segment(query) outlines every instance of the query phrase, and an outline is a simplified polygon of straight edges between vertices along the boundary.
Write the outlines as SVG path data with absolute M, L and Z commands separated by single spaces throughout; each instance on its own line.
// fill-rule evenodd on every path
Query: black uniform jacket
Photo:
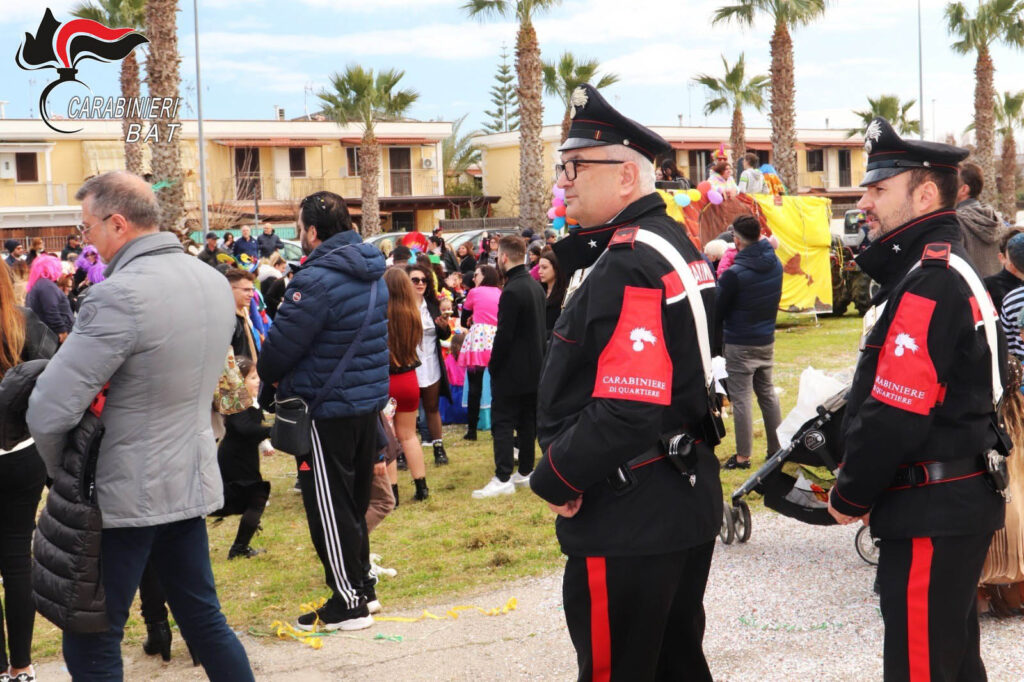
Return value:
M 997 438 L 992 422 L 990 354 L 978 311 L 964 278 L 939 260 L 927 261 L 911 273 L 928 244 L 949 244 L 953 253 L 967 259 L 954 210 L 944 210 L 919 217 L 874 242 L 857 260 L 860 267 L 883 286 L 872 303 L 887 301 L 883 313 L 865 339 L 849 395 L 843 426 L 846 449 L 838 480 L 831 493 L 832 505 L 840 512 L 857 517 L 871 511 L 870 522 L 874 535 L 890 539 L 962 535 L 989 532 L 1002 527 L 1005 504 L 983 474 L 907 489 L 891 489 L 900 467 L 916 462 L 944 462 L 978 455 L 995 446 Z M 1000 363 L 1005 366 L 1005 344 L 1000 332 Z
M 538 438 L 544 454 L 531 478 L 532 490 L 550 503 L 563 504 L 582 495 L 582 506 L 574 518 L 557 518 L 556 531 L 564 553 L 577 556 L 624 556 L 668 553 L 712 541 L 721 525 L 722 503 L 718 462 L 707 442 L 698 443 L 697 475 L 693 486 L 659 452 L 629 467 L 636 482 L 625 491 L 614 492 L 606 479 L 621 465 L 655 448 L 661 436 L 685 429 L 698 438 L 709 407 L 693 318 L 676 270 L 652 247 L 634 240 L 637 226 L 663 237 L 681 254 L 698 280 L 706 312 L 714 315 L 714 276 L 679 224 L 667 216 L 663 200 L 653 193 L 624 208 L 611 224 L 576 230 L 555 245 L 556 254 L 568 273 L 593 265 L 593 269 L 581 286 L 571 293 L 553 332 L 538 392 Z
M 505 396 L 533 394 L 537 392 L 546 336 L 544 309 L 545 301 L 543 288 L 527 272 L 525 264 L 509 269 L 508 279 L 499 299 L 497 318 L 497 328 L 488 367 L 491 374 L 491 394 Z

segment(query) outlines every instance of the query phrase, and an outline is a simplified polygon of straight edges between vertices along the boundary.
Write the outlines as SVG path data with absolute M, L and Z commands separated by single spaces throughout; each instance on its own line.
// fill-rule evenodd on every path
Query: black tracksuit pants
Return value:
M 364 516 L 368 507 L 377 450 L 377 413 L 354 417 L 314 420 L 312 431 L 312 455 L 297 459 L 298 477 L 312 542 L 325 571 L 325 579 L 340 607 L 355 610 L 365 601 L 361 591 L 373 584 L 369 574 L 369 545 Z
M 886 682 L 979 682 L 987 679 L 980 652 L 977 606 L 977 586 L 993 533 L 966 536 L 881 540 L 878 573 L 882 615 L 885 623 L 884 648 L 884 678 Z
M 536 443 L 537 419 L 536 415 L 537 393 L 518 395 L 492 395 L 491 412 L 491 427 L 493 442 L 495 465 L 495 475 L 499 480 L 508 481 L 512 474 L 515 466 L 515 456 L 514 449 L 517 445 L 519 449 L 518 469 L 520 474 L 527 475 L 533 471 L 536 454 Z
M 660 555 L 628 557 L 568 557 L 563 584 L 563 601 L 569 633 L 577 653 L 580 682 L 634 682 L 659 681 L 711 682 L 712 678 L 702 649 L 705 621 L 703 602 L 714 546 L 714 541 L 689 549 Z

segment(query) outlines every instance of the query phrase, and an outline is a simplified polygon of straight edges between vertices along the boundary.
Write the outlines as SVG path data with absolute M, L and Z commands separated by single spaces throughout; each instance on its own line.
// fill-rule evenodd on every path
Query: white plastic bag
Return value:
M 817 407 L 844 388 L 844 383 L 827 375 L 823 372 L 808 366 L 801 374 L 796 405 L 789 413 L 777 429 L 777 434 L 780 443 L 784 446 L 790 442 L 798 430 L 810 419 L 817 415 Z

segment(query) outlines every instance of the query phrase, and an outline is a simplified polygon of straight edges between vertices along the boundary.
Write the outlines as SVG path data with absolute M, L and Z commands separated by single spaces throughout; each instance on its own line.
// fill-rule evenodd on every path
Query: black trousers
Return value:
M 313 452 L 309 457 L 297 458 L 298 476 L 312 542 L 324 569 L 326 584 L 332 589 L 332 599 L 340 600 L 342 608 L 355 609 L 365 600 L 361 592 L 373 583 L 369 575 L 369 544 L 365 522 L 373 476 L 373 466 L 377 450 L 377 413 L 354 417 L 314 420 L 312 431 Z
M 478 426 L 482 394 L 483 380 L 485 369 L 481 368 L 468 368 L 466 374 L 466 378 L 465 383 L 468 388 L 467 403 L 467 425 L 469 431 L 475 432 Z M 493 396 L 492 398 L 492 416 L 493 414 Z
M 518 469 L 520 474 L 527 475 L 533 471 L 536 454 L 537 393 L 520 395 L 492 395 L 491 412 L 491 419 L 495 467 L 495 474 L 499 480 L 506 481 L 511 477 L 515 463 L 514 447 L 518 446 L 519 450 Z
M 977 586 L 993 533 L 966 536 L 881 540 L 878 571 L 882 615 L 885 623 L 884 648 L 884 679 L 888 682 L 979 682 L 987 679 L 980 652 L 977 606 Z
M 580 682 L 711 681 L 712 677 L 702 649 L 705 621 L 703 598 L 714 548 L 714 541 L 694 548 L 661 555 L 629 557 L 568 557 L 563 584 L 563 600 L 568 628 L 577 654 Z
M 18 668 L 30 666 L 35 612 L 31 587 L 31 542 L 38 507 L 46 477 L 45 467 L 33 444 L 20 450 L 0 456 L 0 576 L 3 580 L 3 599 L 5 608 L 0 606 L 0 671 L 6 671 L 8 665 Z M 5 615 L 7 628 L 5 633 L 4 624 Z

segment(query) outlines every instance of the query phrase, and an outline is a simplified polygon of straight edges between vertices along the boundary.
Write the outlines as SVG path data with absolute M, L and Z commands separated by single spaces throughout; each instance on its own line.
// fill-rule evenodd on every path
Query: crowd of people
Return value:
M 655 189 L 654 154 L 665 141 L 621 115 L 586 85 L 588 118 L 575 121 L 557 171 L 572 217 L 588 227 L 562 239 L 550 230 L 481 238 L 450 249 L 440 228 L 373 245 L 362 240 L 340 195 L 319 191 L 301 200 L 296 221 L 303 262 L 285 262 L 282 242 L 269 224 L 259 236 L 209 233 L 193 258 L 172 234 L 156 230 L 159 207 L 148 183 L 123 171 L 93 177 L 80 189 L 84 220 L 57 258 L 38 241 L 8 241 L 0 275 L 0 406 L 11 415 L 16 383 L 30 439 L 0 433 L 0 574 L 4 582 L 7 628 L 0 651 L 0 681 L 31 682 L 32 622 L 36 608 L 64 630 L 63 656 L 74 679 L 108 679 L 123 675 L 119 643 L 137 590 L 148 634 L 145 652 L 170 657 L 169 606 L 193 657 L 215 681 L 253 679 L 246 653 L 222 614 L 210 565 L 205 517 L 239 517 L 227 560 L 250 559 L 266 550 L 252 546 L 272 490 L 260 471 L 261 451 L 275 448 L 295 457 L 296 485 L 330 596 L 294 621 L 299 630 L 360 630 L 382 609 L 370 556 L 370 532 L 399 505 L 399 471 L 408 470 L 415 503 L 429 499 L 428 452 L 435 468 L 450 464 L 442 423 L 466 423 L 465 441 L 491 430 L 494 474 L 470 495 L 481 500 L 529 487 L 558 515 L 557 534 L 566 555 L 565 612 L 583 678 L 611 673 L 711 679 L 702 651 L 703 593 L 722 513 L 715 445 L 722 437 L 710 356 L 723 356 L 737 449 L 724 463 L 726 470 L 752 467 L 754 397 L 764 420 L 769 455 L 778 449 L 781 412 L 773 381 L 775 320 L 782 291 L 782 266 L 756 217 L 740 216 L 701 252 L 667 215 Z M 872 192 L 862 201 L 873 221 L 872 243 L 912 244 L 896 227 L 922 215 L 936 236 L 949 236 L 984 278 L 1012 354 L 1024 360 L 1024 230 L 1005 230 L 981 201 L 981 171 L 965 162 L 954 179 L 917 180 L 921 215 L 902 214 Z M 856 456 L 842 473 L 827 504 L 838 523 L 861 519 L 875 504 L 889 556 L 905 547 L 888 536 L 891 514 Z M 57 577 L 32 582 L 31 535 L 46 478 L 56 481 L 52 496 L 102 511 L 102 528 L 81 528 L 73 506 L 47 502 L 35 542 L 35 565 Z M 756 155 L 746 155 L 739 185 L 724 158 L 711 166 L 711 186 L 725 197 L 766 188 Z M 965 543 L 935 539 L 937 566 L 988 547 L 997 515 L 986 497 L 984 526 Z M 891 559 L 879 573 L 885 614 L 909 588 Z M 944 147 L 916 147 L 896 138 L 885 141 L 910 162 L 959 157 Z M 86 625 L 76 596 L 83 582 L 104 589 Z M 880 412 L 877 382 L 864 418 L 906 420 L 905 413 Z M 593 611 L 598 592 L 624 637 L 600 638 L 610 616 Z M 869 165 L 868 185 L 915 179 Z M 940 630 L 974 613 L 965 603 L 960 611 L 941 612 Z M 989 346 L 973 335 L 965 344 L 975 365 Z M 1001 566 L 985 574 L 1016 585 L 1024 576 Z M 850 428 L 856 443 L 878 437 L 856 420 Z M 910 335 L 918 318 L 900 318 L 886 322 Z M 876 263 L 872 273 L 891 290 L 892 274 Z M 59 485 L 71 475 L 86 484 L 70 494 Z M 679 635 L 671 651 L 659 645 L 666 631 Z M 957 574 L 957 589 L 971 581 L 973 565 Z M 663 178 L 680 178 L 672 164 L 659 168 Z M 855 450 L 863 458 L 884 451 L 880 446 Z M 886 670 L 900 668 L 886 645 Z M 893 372 L 882 351 L 877 372 Z M 166 281 L 177 282 L 173 301 L 166 296 Z M 95 549 L 82 557 L 68 543 Z M 935 349 L 936 363 L 952 357 Z M 645 523 L 656 509 L 662 522 Z

